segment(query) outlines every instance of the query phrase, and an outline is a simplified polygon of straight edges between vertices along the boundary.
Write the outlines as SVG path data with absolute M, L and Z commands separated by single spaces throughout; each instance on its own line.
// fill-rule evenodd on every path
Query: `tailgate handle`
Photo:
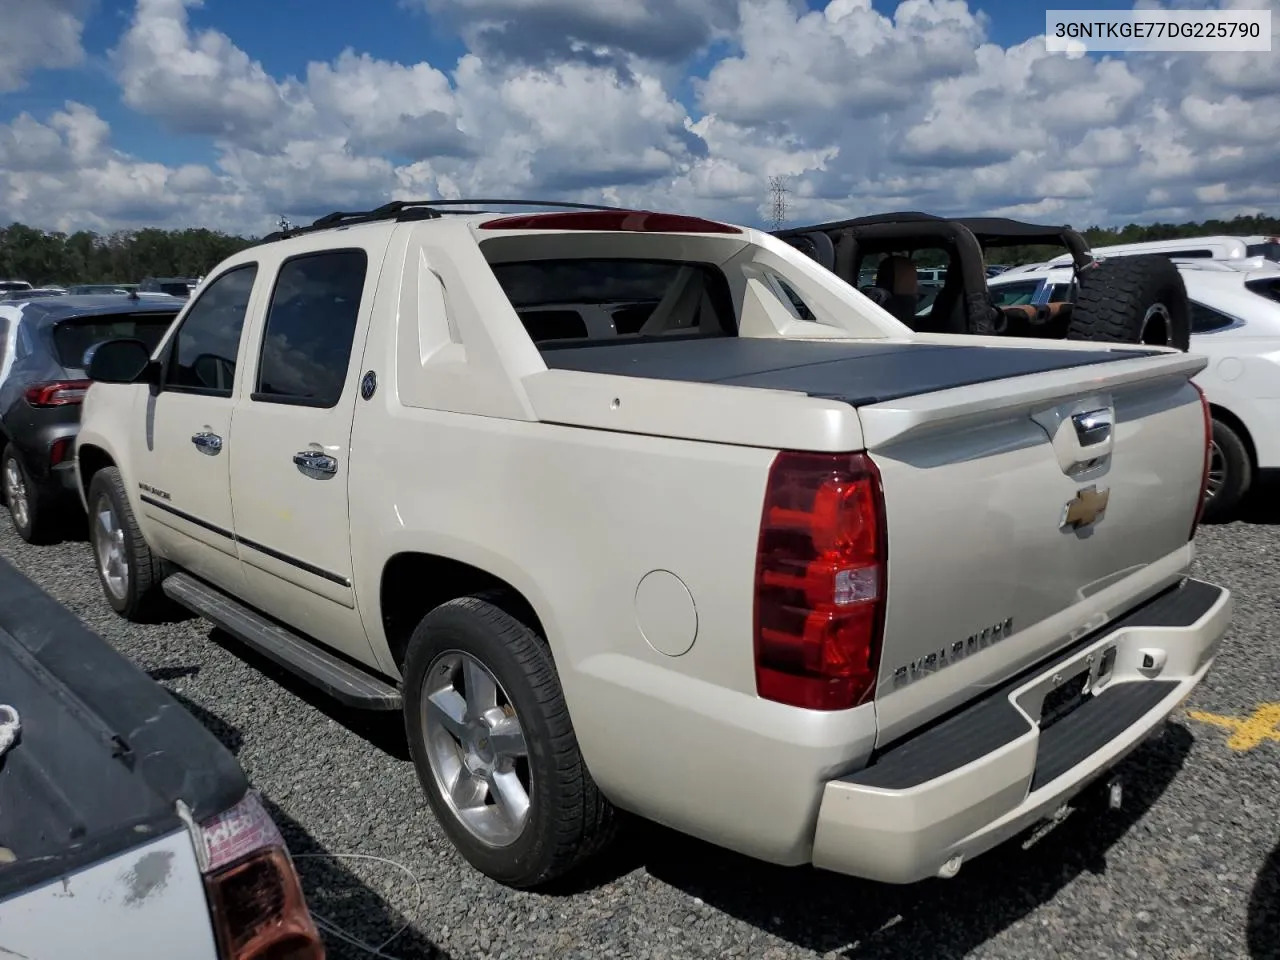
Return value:
M 1071 420 L 1081 447 L 1086 448 L 1098 445 L 1110 439 L 1113 426 L 1113 415 L 1111 410 L 1103 408 L 1073 415 Z

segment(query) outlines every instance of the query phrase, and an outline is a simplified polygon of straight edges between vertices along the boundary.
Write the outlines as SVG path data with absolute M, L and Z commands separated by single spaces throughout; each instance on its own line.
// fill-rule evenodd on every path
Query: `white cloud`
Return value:
M 205 167 L 191 165 L 174 168 L 129 156 L 111 146 L 109 126 L 90 107 L 70 101 L 43 122 L 24 112 L 0 129 L 0 221 L 16 220 L 68 232 L 80 228 L 108 230 L 123 226 L 166 225 L 191 226 L 195 209 L 209 226 L 241 227 L 236 186 Z
M 81 40 L 85 18 L 94 0 L 14 0 L 4 4 L 0 14 L 0 94 L 20 89 L 26 85 L 28 75 L 36 69 L 59 69 L 78 65 L 85 58 Z
M 183 218 L 260 233 L 282 212 L 296 221 L 336 209 L 380 204 L 391 198 L 513 194 L 675 208 L 755 223 L 767 217 L 769 176 L 787 175 L 793 222 L 899 209 L 1041 217 L 1076 223 L 1216 215 L 1280 206 L 1272 153 L 1280 130 L 1280 57 L 1237 54 L 1050 55 L 1041 36 L 1006 48 L 991 41 L 989 19 L 967 0 L 903 0 L 889 17 L 864 0 L 832 0 L 818 11 L 796 0 L 594 0 L 401 0 L 463 30 L 471 50 L 455 63 L 398 63 L 352 48 L 306 66 L 297 77 L 274 75 L 221 30 L 193 30 L 187 15 L 202 0 L 138 0 L 133 17 L 109 58 L 127 105 L 174 135 L 203 138 L 213 147 L 214 163 L 172 168 L 113 150 L 106 125 L 92 110 L 72 104 L 50 117 L 19 116 L 0 131 L 0 179 L 7 209 L 33 222 Z M 727 36 L 733 43 L 690 84 L 683 82 L 688 56 Z M 1280 29 L 1280 0 L 1269 1 Z

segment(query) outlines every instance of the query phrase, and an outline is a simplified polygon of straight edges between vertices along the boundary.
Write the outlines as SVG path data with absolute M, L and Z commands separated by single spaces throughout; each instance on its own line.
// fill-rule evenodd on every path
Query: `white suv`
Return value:
M 1229 518 L 1249 489 L 1257 472 L 1280 467 L 1280 265 L 1257 256 L 1242 260 L 1201 259 L 1175 260 L 1187 290 L 1190 306 L 1191 352 L 1209 356 L 1210 363 L 1195 379 L 1210 401 L 1213 418 L 1212 457 L 1204 519 L 1217 522 Z M 994 302 L 999 306 L 1039 306 L 1070 301 L 1073 277 L 1070 265 L 1056 266 L 1052 261 L 1009 271 L 988 282 Z

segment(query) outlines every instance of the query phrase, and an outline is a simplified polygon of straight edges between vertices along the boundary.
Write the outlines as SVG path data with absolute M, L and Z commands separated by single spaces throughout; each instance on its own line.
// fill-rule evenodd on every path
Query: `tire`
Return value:
M 1067 339 L 1169 346 L 1185 351 L 1190 347 L 1189 305 L 1183 280 L 1175 265 L 1163 256 L 1145 255 L 1117 257 L 1100 261 L 1080 274 L 1078 290 L 1067 331 Z
M 411 637 L 405 663 L 404 708 L 408 744 L 421 782 L 437 820 L 460 853 L 476 870 L 505 885 L 523 890 L 543 886 L 570 873 L 605 848 L 615 835 L 616 813 L 592 781 L 580 752 L 547 641 L 494 603 L 500 596 L 484 594 L 449 601 L 426 614 Z M 521 739 L 507 738 L 500 747 L 495 731 L 512 729 L 512 717 Z M 490 698 L 478 670 L 483 670 L 495 684 Z M 528 805 L 523 807 L 516 786 L 521 788 Z
M 1210 476 L 1209 490 L 1206 495 L 1202 519 L 1205 523 L 1219 523 L 1230 518 L 1251 487 L 1253 476 L 1253 465 L 1246 443 L 1232 427 L 1215 418 L 1212 422 Z
M 94 474 L 87 494 L 89 535 L 99 581 L 107 601 L 115 612 L 130 622 L 144 623 L 153 621 L 170 606 L 160 589 L 163 573 L 162 563 L 151 551 L 140 531 L 118 468 L 106 467 Z M 117 562 L 107 562 L 113 556 Z
M 19 537 L 30 544 L 44 544 L 49 542 L 52 523 L 49 508 L 49 498 L 34 481 L 15 445 L 9 442 L 0 455 L 0 489 L 9 508 L 12 525 Z

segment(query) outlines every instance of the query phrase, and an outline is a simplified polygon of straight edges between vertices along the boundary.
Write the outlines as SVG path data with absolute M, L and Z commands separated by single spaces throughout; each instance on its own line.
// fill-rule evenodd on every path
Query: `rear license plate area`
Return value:
M 1042 706 L 1039 726 L 1042 731 L 1060 721 L 1084 703 L 1092 695 L 1086 690 L 1090 672 L 1086 669 L 1067 679 L 1048 693 L 1045 698 Z

